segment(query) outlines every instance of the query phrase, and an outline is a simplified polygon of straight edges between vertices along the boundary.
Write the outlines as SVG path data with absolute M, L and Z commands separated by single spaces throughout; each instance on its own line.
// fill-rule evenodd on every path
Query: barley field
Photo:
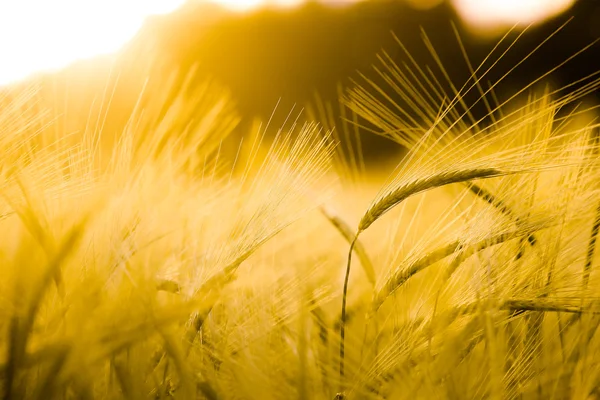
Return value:
M 382 53 L 374 69 L 357 74 L 354 84 L 340 88 L 337 104 L 316 100 L 304 110 L 274 110 L 288 117 L 282 126 L 259 120 L 246 130 L 229 92 L 193 69 L 166 73 L 163 69 L 129 70 L 128 89 L 114 92 L 114 81 L 71 99 L 37 81 L 2 89 L 0 117 L 0 389 L 5 399 L 559 399 L 600 399 L 600 288 L 598 238 L 600 227 L 600 156 L 596 105 L 584 100 L 600 86 L 599 73 L 574 81 L 578 88 L 543 86 L 545 75 L 501 101 L 496 95 L 504 80 L 489 83 L 486 77 L 512 45 L 505 37 L 480 65 L 472 64 L 456 43 L 457 59 L 472 76 L 467 82 L 449 82 L 434 49 L 426 39 L 423 45 L 431 51 L 432 69 L 418 64 L 405 52 L 401 61 Z M 374 168 L 364 161 L 360 139 L 376 133 L 405 148 L 405 153 Z M 486 109 L 484 119 L 470 112 L 475 105 Z

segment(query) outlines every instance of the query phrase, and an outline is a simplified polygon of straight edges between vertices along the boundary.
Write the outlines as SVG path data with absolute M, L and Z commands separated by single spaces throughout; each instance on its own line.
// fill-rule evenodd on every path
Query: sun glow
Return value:
M 504 25 L 525 24 L 535 23 L 558 14 L 568 9 L 574 2 L 574 0 L 453 0 L 454 5 L 461 16 L 466 22 L 480 28 L 493 28 Z
M 304 0 L 213 0 L 211 1 L 219 4 L 224 7 L 234 11 L 246 11 L 266 6 L 285 7 L 292 7 L 301 4 L 305 2 Z
M 264 7 L 293 7 L 308 0 L 0 0 L 0 85 L 22 80 L 37 72 L 58 70 L 78 60 L 112 53 L 118 50 L 136 34 L 148 16 L 168 13 L 178 8 L 187 1 L 204 1 L 217 3 L 233 11 L 246 11 Z M 467 23 L 476 27 L 491 27 L 536 22 L 566 10 L 575 0 L 452 0 L 457 10 Z M 442 0 L 404 0 L 413 6 L 432 7 Z M 325 5 L 350 4 L 361 0 L 321 0 Z
M 20 80 L 40 71 L 50 71 L 59 69 L 77 60 L 114 52 L 134 36 L 148 16 L 167 13 L 181 6 L 184 0 L 14 0 L 1 0 L 0 5 L 0 52 L 2 59 L 0 66 L 0 85 Z

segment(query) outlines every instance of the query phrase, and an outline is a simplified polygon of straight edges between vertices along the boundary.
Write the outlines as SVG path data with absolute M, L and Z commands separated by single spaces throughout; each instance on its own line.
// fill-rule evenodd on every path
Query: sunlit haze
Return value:
M 558 14 L 569 8 L 574 2 L 574 0 L 453 0 L 455 6 L 459 13 L 466 22 L 479 27 L 490 27 L 504 25 L 525 24 L 534 23 Z
M 229 9 L 236 11 L 246 11 L 258 8 L 264 6 L 269 6 L 290 7 L 298 5 L 305 2 L 304 0 L 211 0 Z M 341 0 L 346 2 L 350 2 L 352 0 Z
M 20 80 L 40 71 L 50 71 L 62 68 L 77 60 L 114 52 L 134 36 L 148 16 L 168 13 L 180 7 L 186 0 L 1 0 L 0 4 L 0 52 L 2 59 L 0 66 L 0 85 Z M 454 0 L 457 9 L 467 22 L 479 25 L 524 22 L 533 22 L 565 10 L 574 0 Z M 237 11 L 245 11 L 268 5 L 290 7 L 306 0 L 213 0 L 228 8 Z M 333 3 L 346 2 L 351 0 L 329 0 Z M 412 5 L 419 0 L 409 0 Z
M 36 72 L 59 69 L 77 60 L 114 52 L 135 35 L 147 16 L 167 13 L 179 7 L 186 0 L 11 0 L 1 0 L 0 5 L 0 52 L 2 59 L 0 66 L 0 85 L 24 78 Z

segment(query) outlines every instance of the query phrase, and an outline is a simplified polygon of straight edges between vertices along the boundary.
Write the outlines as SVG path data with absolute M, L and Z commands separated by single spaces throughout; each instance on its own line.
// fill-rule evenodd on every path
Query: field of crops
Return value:
M 375 69 L 358 76 L 353 86 L 341 88 L 337 105 L 316 101 L 305 110 L 275 110 L 289 116 L 282 127 L 262 121 L 240 136 L 239 117 L 227 91 L 191 70 L 165 74 L 161 69 L 130 72 L 128 91 L 118 91 L 114 81 L 94 93 L 66 96 L 63 91 L 33 83 L 5 89 L 0 100 L 0 390 L 6 399 L 386 399 L 600 399 L 600 283 L 597 239 L 600 228 L 600 144 L 595 106 L 583 100 L 600 86 L 598 73 L 577 81 L 573 87 L 542 86 L 545 76 L 505 100 L 495 95 L 503 80 L 491 83 L 485 77 L 512 44 L 504 39 L 479 66 L 457 53 L 457 58 L 472 75 L 468 82 L 449 82 L 432 46 L 430 67 L 414 63 L 407 52 L 399 60 L 382 54 Z M 377 133 L 406 148 L 404 156 L 372 166 L 362 157 L 361 137 Z M 484 119 L 471 112 L 472 107 L 486 108 Z

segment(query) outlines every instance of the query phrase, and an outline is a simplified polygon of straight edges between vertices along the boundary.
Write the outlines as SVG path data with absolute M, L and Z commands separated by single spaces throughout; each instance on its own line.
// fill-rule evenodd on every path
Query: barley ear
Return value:
M 494 168 L 473 168 L 471 169 L 460 169 L 444 171 L 424 178 L 419 178 L 403 184 L 383 196 L 370 207 L 361 220 L 359 224 L 359 232 L 366 230 L 379 218 L 394 207 L 413 195 L 432 189 L 454 183 L 469 181 L 475 179 L 481 179 L 497 177 L 515 173 L 514 171 L 504 171 Z
M 533 226 L 519 228 L 515 230 L 496 234 L 492 234 L 481 240 L 471 244 L 465 245 L 465 240 L 455 240 L 436 249 L 416 259 L 410 260 L 404 268 L 399 269 L 388 278 L 381 290 L 376 293 L 372 305 L 372 311 L 374 312 L 380 308 L 387 298 L 412 277 L 423 270 L 447 257 L 460 251 L 464 252 L 459 256 L 459 260 L 463 260 L 480 251 L 485 249 L 514 239 L 531 236 L 532 232 L 542 229 L 547 225 L 541 224 L 538 226 Z M 446 273 L 446 277 L 449 278 L 459 264 L 451 264 L 450 268 Z

